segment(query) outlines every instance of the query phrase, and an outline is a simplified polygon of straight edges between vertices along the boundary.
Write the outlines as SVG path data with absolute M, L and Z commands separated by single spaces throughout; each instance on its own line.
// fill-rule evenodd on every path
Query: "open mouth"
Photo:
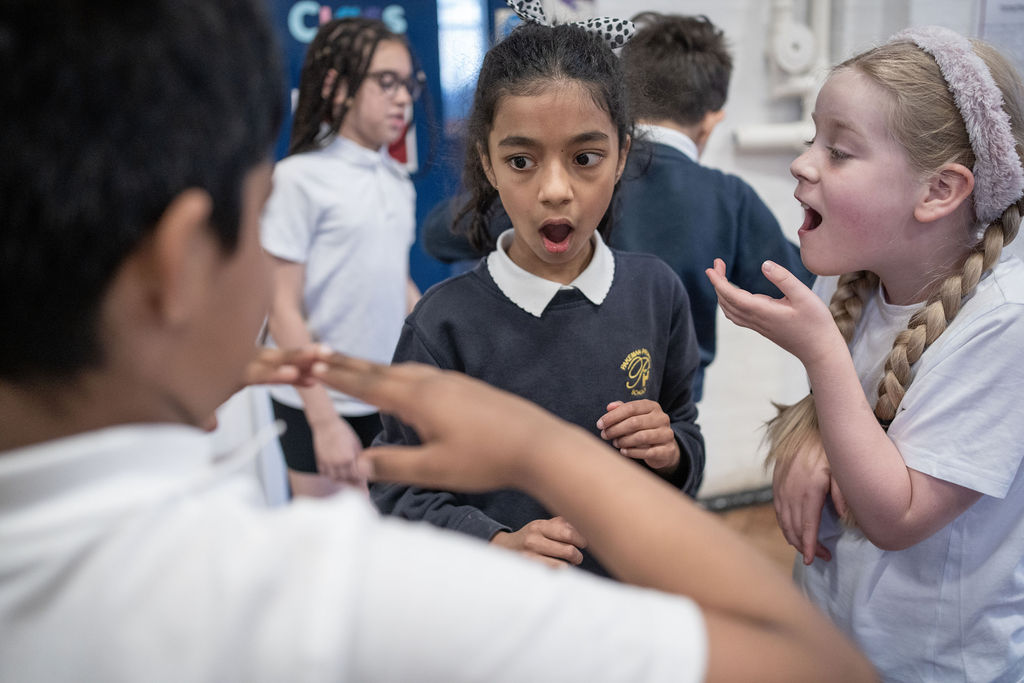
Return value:
M 803 231 L 810 231 L 815 229 L 822 223 L 822 215 L 815 210 L 804 204 L 800 204 L 804 210 L 804 220 L 800 230 Z
M 550 253 L 561 253 L 567 250 L 569 246 L 569 238 L 573 229 L 568 223 L 551 223 L 541 227 L 540 231 L 544 244 L 546 250 Z

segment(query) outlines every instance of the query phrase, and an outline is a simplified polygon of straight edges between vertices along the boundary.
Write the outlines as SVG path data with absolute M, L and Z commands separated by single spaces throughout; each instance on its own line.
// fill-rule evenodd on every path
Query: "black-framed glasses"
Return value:
M 406 79 L 401 78 L 396 72 L 389 70 L 374 72 L 368 72 L 365 77 L 374 79 L 386 95 L 393 97 L 397 92 L 399 86 L 404 86 L 407 90 L 413 102 L 418 99 L 424 90 L 426 78 L 424 73 L 420 71 Z

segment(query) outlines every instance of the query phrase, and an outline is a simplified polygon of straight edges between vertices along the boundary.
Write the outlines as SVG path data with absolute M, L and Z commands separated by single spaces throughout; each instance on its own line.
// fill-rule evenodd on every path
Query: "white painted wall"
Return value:
M 733 141 L 733 130 L 744 125 L 796 121 L 801 110 L 796 98 L 780 101 L 770 97 L 774 72 L 766 57 L 772 3 L 765 0 L 649 0 L 639 3 L 628 0 L 596 0 L 586 10 L 594 16 L 631 16 L 646 9 L 667 13 L 703 14 L 727 33 L 735 64 L 725 119 L 712 136 L 702 162 L 740 176 L 750 183 L 773 211 L 793 241 L 804 215 L 792 195 L 795 183 L 787 168 L 795 154 L 791 152 L 738 152 Z M 720 316 L 718 354 L 708 372 L 700 417 L 709 455 L 702 498 L 770 485 L 770 476 L 762 467 L 762 423 L 774 414 L 770 401 L 793 402 L 805 394 L 807 387 L 802 365 L 755 333 L 736 327 Z M 830 65 L 882 41 L 898 30 L 911 25 L 940 24 L 970 35 L 978 35 L 981 0 L 831 0 Z M 797 20 L 806 23 L 811 0 L 792 2 Z

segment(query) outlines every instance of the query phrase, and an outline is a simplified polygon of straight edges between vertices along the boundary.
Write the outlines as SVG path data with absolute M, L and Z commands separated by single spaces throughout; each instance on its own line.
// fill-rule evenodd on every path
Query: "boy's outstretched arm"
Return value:
M 537 497 L 545 506 L 569 520 L 587 539 L 602 563 L 626 582 L 692 597 L 704 610 L 709 641 L 708 680 L 828 680 L 875 681 L 870 665 L 824 616 L 815 610 L 767 559 L 663 481 L 636 467 L 580 428 L 567 424 L 531 403 L 463 375 L 414 364 L 383 366 L 335 355 L 314 367 L 314 374 L 324 382 L 393 413 L 418 431 L 423 445 L 412 447 L 384 447 L 367 450 L 361 463 L 370 477 L 431 487 L 475 491 L 515 486 Z

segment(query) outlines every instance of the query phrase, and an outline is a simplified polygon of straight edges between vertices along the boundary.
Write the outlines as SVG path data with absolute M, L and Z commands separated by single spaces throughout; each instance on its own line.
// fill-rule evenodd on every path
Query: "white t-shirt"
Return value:
M 342 352 L 383 363 L 390 363 L 406 315 L 410 249 L 415 237 L 415 191 L 404 167 L 386 154 L 386 148 L 373 152 L 339 135 L 322 149 L 287 157 L 275 165 L 272 191 L 261 219 L 261 241 L 267 251 L 278 258 L 305 264 L 304 311 L 313 337 Z M 336 411 L 354 417 L 377 412 L 373 407 L 331 389 Z M 273 387 L 272 396 L 281 402 L 301 409 L 303 403 L 293 386 Z
M 699 681 L 706 669 L 707 645 L 702 612 L 688 599 L 610 582 L 578 571 L 554 570 L 471 538 L 423 525 L 378 516 L 364 495 L 351 493 L 274 508 L 263 507 L 252 478 L 244 474 L 247 456 L 213 457 L 204 434 L 181 426 L 138 425 L 112 428 L 0 454 L 0 680 L 7 681 L 435 681 Z
M 982 493 L 982 498 L 947 526 L 909 549 L 883 552 L 857 532 L 841 528 L 830 505 L 823 514 L 819 539 L 832 553 L 832 562 L 817 560 L 808 568 L 797 562 L 794 575 L 809 597 L 860 645 L 888 681 L 1024 681 L 1024 467 L 1024 416 L 1020 408 L 1024 392 L 1024 263 L 1006 255 L 990 275 L 986 276 L 949 327 L 914 365 L 915 376 L 887 433 L 910 468 Z M 892 341 L 918 306 L 892 306 L 878 293 L 866 306 L 850 350 L 867 396 L 873 400 Z M 835 279 L 820 279 L 815 288 L 827 302 L 835 288 Z

